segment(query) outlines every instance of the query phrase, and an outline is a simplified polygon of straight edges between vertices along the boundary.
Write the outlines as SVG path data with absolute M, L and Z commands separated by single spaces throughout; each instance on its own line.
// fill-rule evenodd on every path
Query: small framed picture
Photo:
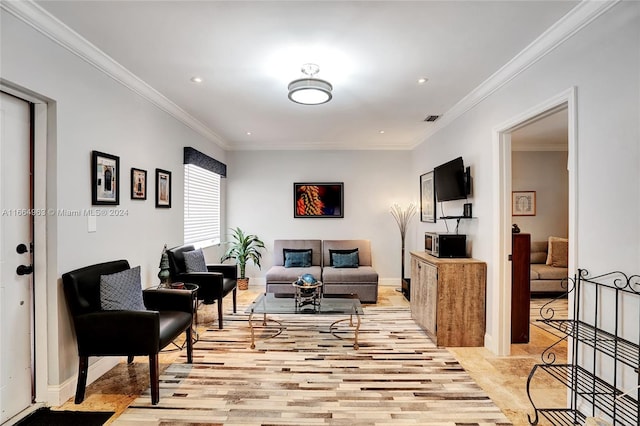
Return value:
M 512 191 L 512 216 L 536 216 L 536 191 Z
M 147 198 L 147 171 L 145 170 L 135 168 L 131 168 L 131 199 L 146 200 Z
M 436 222 L 434 180 L 434 172 L 430 171 L 420 176 L 420 198 L 421 202 L 420 211 L 420 221 L 434 223 Z
M 112 155 L 92 150 L 92 205 L 119 205 L 119 157 Z
M 171 172 L 166 170 L 156 169 L 155 178 L 156 176 L 156 207 L 161 208 L 171 208 Z

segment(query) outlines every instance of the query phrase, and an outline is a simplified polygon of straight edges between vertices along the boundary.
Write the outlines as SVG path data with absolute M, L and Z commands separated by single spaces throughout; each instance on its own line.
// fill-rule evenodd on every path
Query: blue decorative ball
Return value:
M 311 274 L 307 273 L 308 274 L 304 274 L 300 277 L 303 282 L 307 284 L 315 284 L 317 281 L 315 277 Z

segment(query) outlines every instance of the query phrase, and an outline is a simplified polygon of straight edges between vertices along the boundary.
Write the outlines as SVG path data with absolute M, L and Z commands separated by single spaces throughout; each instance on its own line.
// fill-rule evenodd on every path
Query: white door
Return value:
M 30 109 L 28 103 L 5 93 L 0 93 L 0 276 L 0 423 L 4 422 L 29 406 L 32 401 L 32 316 L 32 276 L 30 269 L 32 264 L 31 245 L 32 240 L 31 187 Z

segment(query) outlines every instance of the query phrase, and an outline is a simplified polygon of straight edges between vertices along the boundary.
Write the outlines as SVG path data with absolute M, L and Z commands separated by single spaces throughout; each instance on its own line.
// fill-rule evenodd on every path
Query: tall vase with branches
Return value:
M 405 240 L 407 228 L 411 219 L 416 214 L 416 204 L 412 202 L 404 210 L 399 204 L 393 204 L 390 209 L 392 215 L 398 224 L 401 236 L 401 284 L 405 277 Z

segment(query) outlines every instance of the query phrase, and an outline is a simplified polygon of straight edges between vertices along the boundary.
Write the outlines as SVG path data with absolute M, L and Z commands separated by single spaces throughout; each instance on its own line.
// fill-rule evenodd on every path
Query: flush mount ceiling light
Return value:
M 333 87 L 329 82 L 314 77 L 319 71 L 319 65 L 308 63 L 302 66 L 301 70 L 307 77 L 292 81 L 288 86 L 289 93 L 288 94 L 289 99 L 297 103 L 307 105 L 315 105 L 325 103 L 332 99 L 332 91 Z

